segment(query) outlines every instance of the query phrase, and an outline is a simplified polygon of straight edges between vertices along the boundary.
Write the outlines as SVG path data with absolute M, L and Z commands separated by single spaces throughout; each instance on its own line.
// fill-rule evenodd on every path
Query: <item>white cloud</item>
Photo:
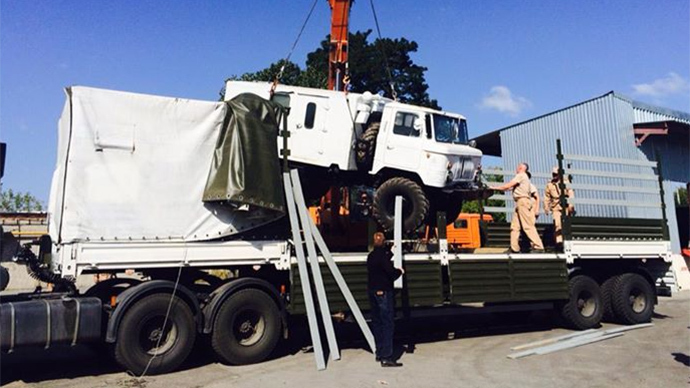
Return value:
M 682 94 L 690 91 L 690 83 L 685 79 L 676 73 L 671 71 L 666 77 L 659 78 L 650 83 L 634 84 L 632 87 L 635 94 L 642 96 L 647 96 L 659 98 L 675 94 Z
M 479 105 L 480 108 L 491 109 L 507 114 L 513 117 L 518 116 L 523 110 L 532 106 L 532 103 L 527 99 L 523 97 L 515 95 L 505 86 L 498 85 L 491 88 L 489 94 L 484 97 Z

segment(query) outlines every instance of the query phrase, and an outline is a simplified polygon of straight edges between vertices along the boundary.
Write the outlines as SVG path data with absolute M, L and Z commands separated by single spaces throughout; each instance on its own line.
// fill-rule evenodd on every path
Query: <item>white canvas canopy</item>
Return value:
M 232 206 L 226 203 L 204 203 L 202 199 L 217 141 L 225 120 L 228 107 L 226 103 L 164 97 L 83 87 L 71 87 L 66 90 L 67 98 L 59 124 L 57 163 L 53 178 L 49 205 L 50 235 L 54 242 L 135 240 L 140 241 L 172 240 L 195 241 L 213 239 L 237 233 L 273 220 L 277 214 L 260 209 Z

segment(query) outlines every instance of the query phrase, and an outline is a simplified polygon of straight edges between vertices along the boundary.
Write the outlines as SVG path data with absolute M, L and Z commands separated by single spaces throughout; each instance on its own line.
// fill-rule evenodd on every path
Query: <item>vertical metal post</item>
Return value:
M 447 229 L 447 221 L 445 212 L 439 211 L 437 214 L 437 232 L 439 253 L 441 257 L 441 263 L 443 266 L 448 265 L 448 252 Z
M 297 212 L 289 172 L 283 173 L 283 180 L 289 219 L 294 244 L 298 262 L 299 276 L 307 314 L 309 329 L 314 351 L 317 368 L 317 370 L 324 370 L 326 366 L 319 331 L 311 288 L 302 239 L 300 232 Z
M 393 247 L 394 261 L 394 266 L 397 268 L 402 268 L 403 264 L 402 249 L 402 206 L 403 196 L 396 196 L 395 200 L 394 225 L 394 243 Z M 403 279 L 401 275 L 394 281 L 394 289 L 403 289 Z
M 310 225 L 312 221 L 310 217 L 304 200 L 298 171 L 294 169 L 291 171 L 292 185 L 296 203 L 306 244 L 309 264 L 310 264 L 320 310 L 328 344 L 332 359 L 336 360 L 340 359 L 339 349 L 335 335 L 333 324 L 321 272 Z
M 372 352 L 376 353 L 376 348 L 374 338 L 372 333 L 364 318 L 358 305 L 348 286 L 338 268 L 326 244 L 317 227 L 314 223 L 311 223 L 312 234 L 317 246 L 330 270 L 359 326 Z
M 282 160 L 283 168 L 283 172 L 285 173 L 289 172 L 288 158 L 290 154 L 288 146 L 288 138 L 290 137 L 290 133 L 288 129 L 288 123 L 287 119 L 289 114 L 289 107 L 281 107 L 280 110 L 282 118 L 283 125 L 283 129 L 279 132 L 281 137 L 283 138 L 283 147 L 281 151 Z
M 663 230 L 662 231 L 664 240 L 670 240 L 670 236 L 667 217 L 665 197 L 665 192 L 663 184 L 663 180 L 662 163 L 660 155 L 656 147 L 654 150 L 657 167 L 658 179 L 660 194 L 660 199 L 662 215 L 662 226 Z
M 557 151 L 558 171 L 559 203 L 561 207 L 561 214 L 562 236 L 564 241 L 571 239 L 571 229 L 569 220 L 567 213 L 568 203 L 566 197 L 566 186 L 564 180 L 564 176 L 565 172 L 563 167 L 564 165 L 563 161 L 564 159 L 561 144 L 561 139 L 556 139 L 557 147 Z

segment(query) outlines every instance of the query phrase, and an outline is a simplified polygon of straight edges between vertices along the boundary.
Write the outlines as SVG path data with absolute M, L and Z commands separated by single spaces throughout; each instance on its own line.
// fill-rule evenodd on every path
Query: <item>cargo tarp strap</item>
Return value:
M 317 366 L 317 370 L 324 370 L 326 366 L 323 352 L 312 294 L 301 235 L 299 227 L 299 220 L 295 204 L 291 181 L 289 172 L 283 173 L 283 182 L 291 230 L 298 263 L 299 274 L 306 310 L 310 334 Z
M 51 324 L 52 326 L 51 317 L 51 310 L 49 301 L 43 300 L 46 306 L 47 320 L 46 341 L 45 349 L 49 349 L 51 342 Z
M 73 338 L 71 345 L 71 346 L 75 346 L 77 343 L 78 336 L 79 330 L 81 307 L 80 300 L 75 298 L 71 298 L 73 299 L 67 299 L 70 301 L 74 301 L 76 304 L 76 313 L 74 329 Z
M 8 303 L 10 310 L 11 323 L 10 328 L 10 346 L 8 352 L 8 353 L 12 353 L 14 349 L 15 341 L 15 331 L 16 325 L 15 310 L 14 305 L 11 301 L 10 303 Z
M 308 253 L 308 259 L 311 269 L 323 323 L 325 330 L 330 353 L 333 360 L 341 359 L 338 344 L 336 339 L 329 307 L 318 258 L 310 225 L 313 223 L 309 215 L 304 198 L 297 170 L 291 170 L 291 177 L 294 196 Z

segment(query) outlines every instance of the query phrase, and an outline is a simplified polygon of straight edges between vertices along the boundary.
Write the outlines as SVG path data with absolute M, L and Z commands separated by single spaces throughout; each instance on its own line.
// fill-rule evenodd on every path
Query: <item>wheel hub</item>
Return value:
M 585 317 L 590 317 L 595 313 L 596 309 L 596 302 L 590 293 L 583 293 L 578 297 L 577 304 L 578 309 L 581 315 Z
M 635 289 L 631 291 L 629 298 L 629 302 L 632 309 L 635 313 L 640 313 L 644 311 L 646 307 L 647 303 L 646 299 L 643 294 L 640 290 Z

